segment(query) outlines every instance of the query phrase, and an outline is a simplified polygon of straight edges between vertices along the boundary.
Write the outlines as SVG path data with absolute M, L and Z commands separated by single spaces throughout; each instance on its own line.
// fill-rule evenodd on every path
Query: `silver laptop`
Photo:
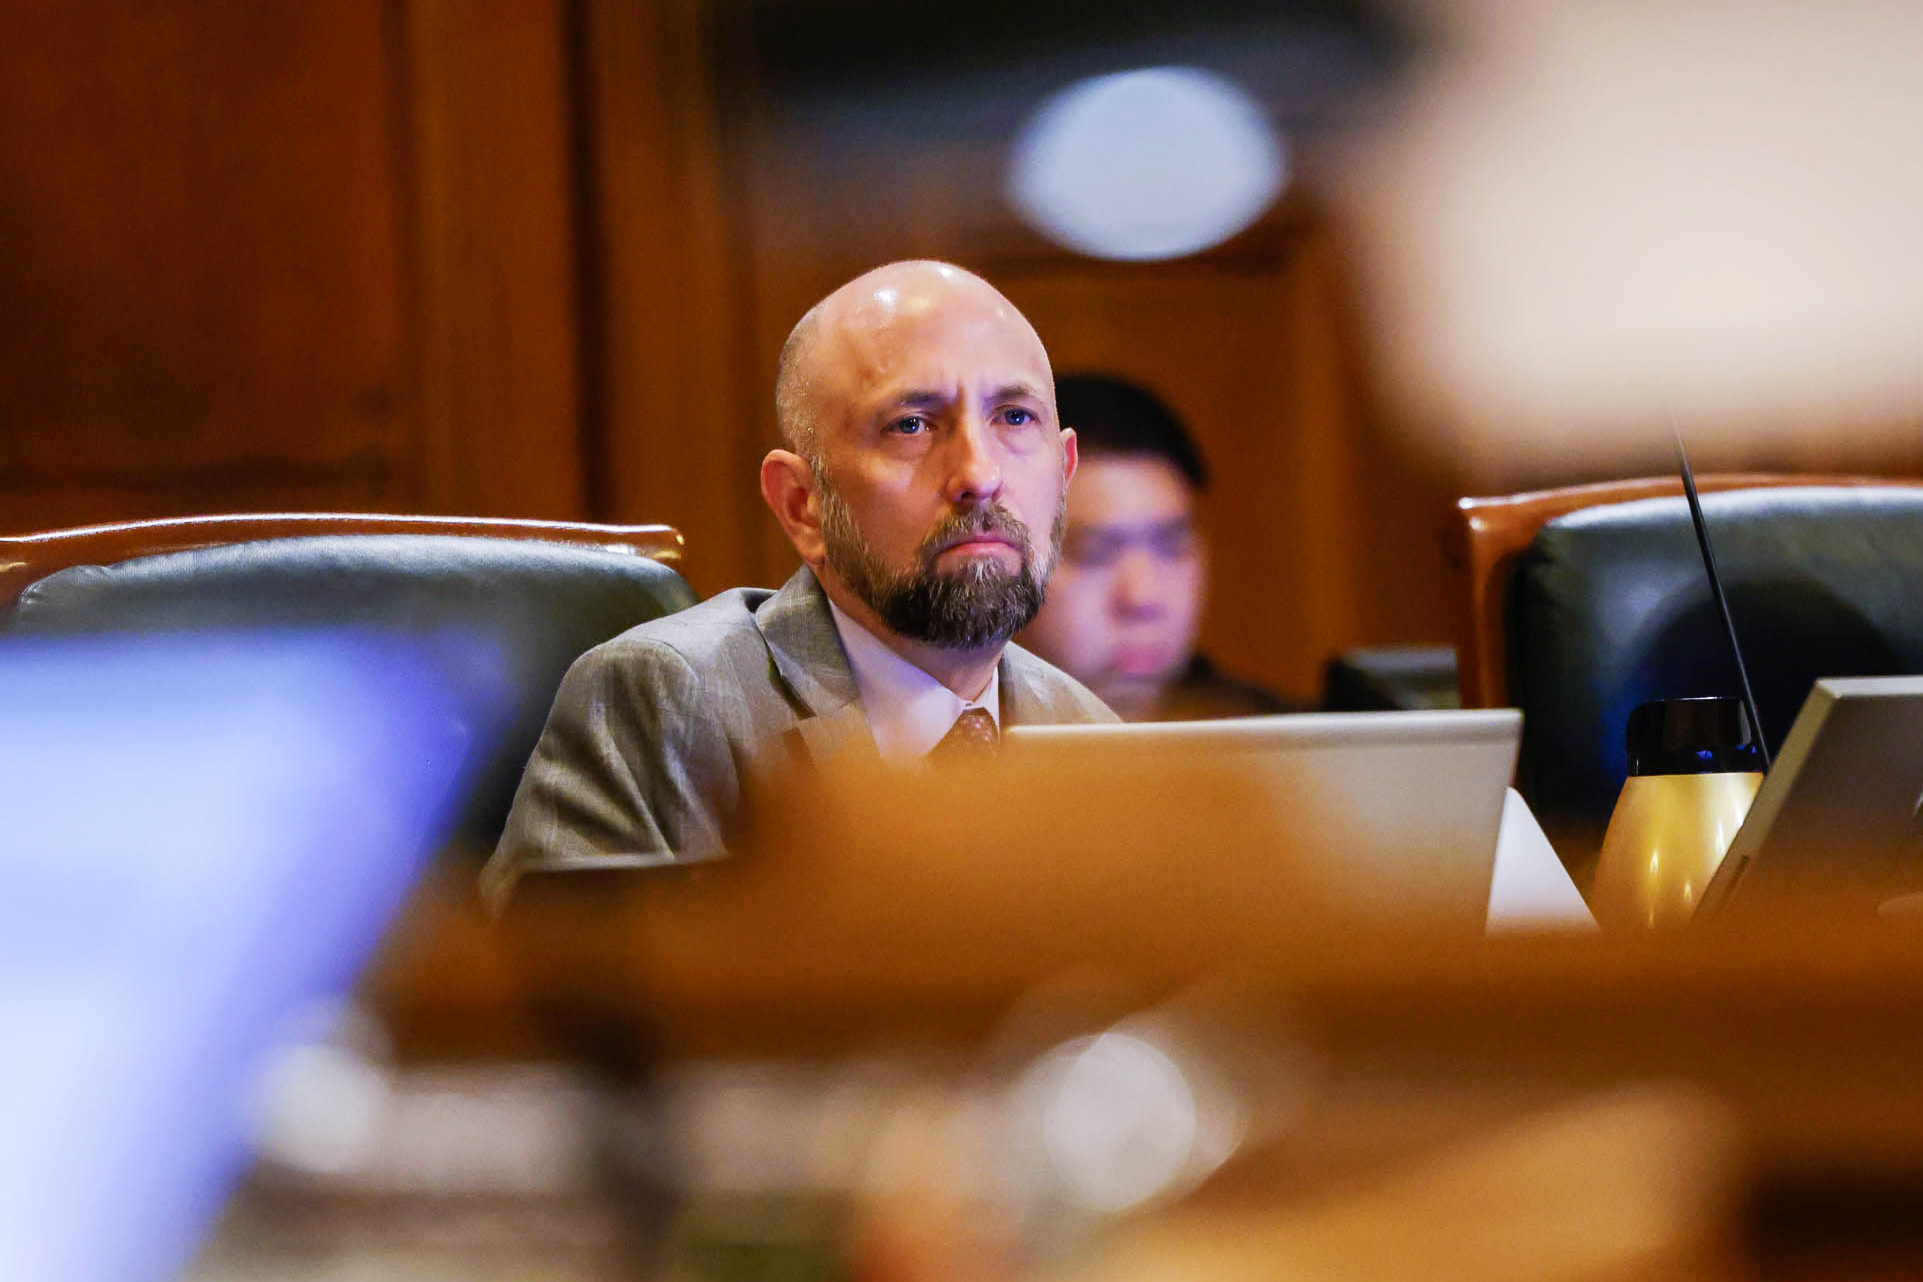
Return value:
M 1264 816 L 1197 816 L 1210 829 L 1218 851 L 1242 834 L 1281 833 L 1288 849 L 1343 906 L 1369 919 L 1481 930 L 1486 915 L 1505 791 L 1513 775 L 1522 718 L 1516 710 L 1312 714 L 1147 724 L 1011 727 L 1005 735 L 1006 757 L 1042 757 L 1087 763 L 1172 751 L 1185 761 L 1217 764 L 1257 783 L 1272 812 Z M 1279 851 L 1249 850 L 1250 858 L 1274 857 Z
M 1827 678 L 1816 682 L 1697 909 L 1698 916 L 1726 912 L 1733 904 L 1798 892 L 1848 896 L 1877 904 L 1923 890 L 1923 826 L 1918 808 L 1923 799 L 1923 676 L 1866 678 Z

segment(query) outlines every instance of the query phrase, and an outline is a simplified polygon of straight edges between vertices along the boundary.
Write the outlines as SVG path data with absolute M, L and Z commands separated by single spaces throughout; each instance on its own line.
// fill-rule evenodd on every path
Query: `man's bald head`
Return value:
M 861 360 L 863 343 L 893 327 L 912 324 L 948 311 L 966 310 L 1015 328 L 1026 334 L 1046 368 L 1046 355 L 1034 330 L 1012 303 L 979 276 L 953 265 L 931 260 L 907 260 L 875 268 L 841 286 L 811 308 L 794 327 L 783 345 L 777 365 L 775 404 L 778 428 L 784 445 L 820 470 L 825 369 L 835 361 Z
M 1032 617 L 1058 553 L 1065 491 L 1077 459 L 1073 433 L 1059 426 L 1048 356 L 1034 330 L 1008 300 L 979 277 L 948 264 L 911 260 L 875 269 L 836 290 L 802 317 L 784 346 L 777 381 L 777 411 L 786 447 L 770 451 L 761 464 L 762 495 L 830 599 L 862 626 L 900 642 L 901 652 L 969 699 L 993 671 L 983 665 Z
M 810 309 L 792 329 L 780 352 L 775 383 L 775 406 L 778 430 L 783 444 L 818 468 L 816 433 L 809 375 L 809 366 L 820 328 L 820 320 L 826 299 Z

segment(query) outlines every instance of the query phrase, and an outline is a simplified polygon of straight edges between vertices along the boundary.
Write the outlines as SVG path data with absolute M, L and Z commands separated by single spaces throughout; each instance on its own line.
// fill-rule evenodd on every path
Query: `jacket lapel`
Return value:
M 755 610 L 755 619 L 779 676 L 806 711 L 795 726 L 809 759 L 817 763 L 849 749 L 875 749 L 859 697 L 859 691 L 841 645 L 827 600 L 811 571 L 805 565 L 776 593 Z
M 1034 725 L 1091 719 L 1062 688 L 1063 676 L 1038 657 L 1011 642 L 1004 649 L 998 663 L 1004 726 Z
M 1027 725 L 1050 720 L 1045 704 L 1023 678 L 1012 644 L 1005 648 L 998 662 L 1002 721 L 1004 726 Z

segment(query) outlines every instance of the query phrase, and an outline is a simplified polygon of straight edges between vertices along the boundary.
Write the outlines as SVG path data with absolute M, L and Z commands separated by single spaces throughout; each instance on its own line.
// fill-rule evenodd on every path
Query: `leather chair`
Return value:
M 1655 698 L 1737 693 L 1737 681 L 1677 480 L 1656 478 L 1460 502 L 1452 556 L 1465 581 L 1460 636 L 1464 706 L 1519 706 L 1526 719 L 1517 783 L 1568 857 L 1599 835 L 1626 774 L 1623 728 L 1633 706 Z M 1725 475 L 1702 478 L 1705 513 L 1769 744 L 1779 745 L 1815 678 L 1923 671 L 1923 480 Z
M 102 633 L 136 636 L 219 630 L 345 629 L 395 635 L 425 652 L 455 692 L 476 745 L 471 792 L 456 821 L 453 850 L 483 858 L 491 850 L 562 675 L 576 655 L 630 627 L 693 604 L 696 596 L 672 566 L 681 553 L 681 535 L 665 525 L 620 526 L 536 521 L 350 515 L 210 516 L 109 525 L 0 538 L 0 636 Z

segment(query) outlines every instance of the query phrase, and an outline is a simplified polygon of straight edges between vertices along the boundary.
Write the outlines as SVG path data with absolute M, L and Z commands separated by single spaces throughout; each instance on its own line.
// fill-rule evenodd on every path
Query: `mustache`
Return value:
M 925 564 L 932 565 L 943 549 L 959 541 L 984 535 L 990 535 L 1005 540 L 1018 549 L 1026 562 L 1032 551 L 1030 531 L 1022 521 L 997 502 L 954 514 L 942 520 L 925 540 L 921 548 L 921 557 Z

